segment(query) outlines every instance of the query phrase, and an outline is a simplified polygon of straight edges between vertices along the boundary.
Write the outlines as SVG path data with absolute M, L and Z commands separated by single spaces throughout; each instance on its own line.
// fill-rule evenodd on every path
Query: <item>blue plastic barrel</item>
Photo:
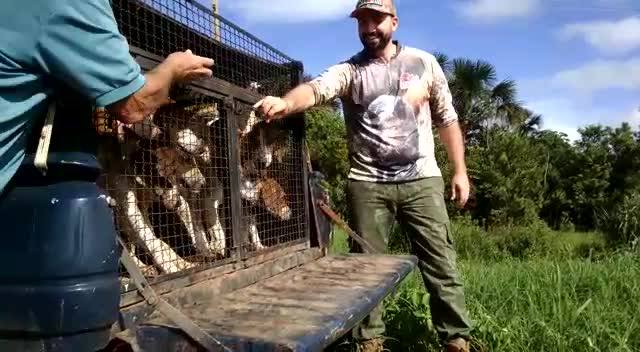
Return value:
M 27 158 L 0 201 L 0 351 L 95 351 L 105 347 L 109 341 L 111 325 L 118 320 L 120 290 L 118 275 L 120 250 L 115 237 L 116 233 L 112 210 L 108 204 L 106 193 L 95 184 L 101 169 L 94 155 L 87 153 L 50 153 L 48 160 L 48 173 L 44 177 L 34 166 L 33 157 Z

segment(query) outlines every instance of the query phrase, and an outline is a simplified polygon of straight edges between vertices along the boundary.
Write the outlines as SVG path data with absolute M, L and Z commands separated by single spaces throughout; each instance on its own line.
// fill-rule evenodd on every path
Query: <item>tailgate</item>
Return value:
M 234 351 L 321 351 L 350 330 L 390 293 L 415 267 L 416 259 L 412 256 L 370 255 L 343 255 L 339 256 L 326 256 L 241 289 L 223 295 L 214 295 L 186 306 L 177 307 L 197 324 Z M 171 321 L 157 312 L 137 330 L 137 343 L 143 351 L 197 351 Z

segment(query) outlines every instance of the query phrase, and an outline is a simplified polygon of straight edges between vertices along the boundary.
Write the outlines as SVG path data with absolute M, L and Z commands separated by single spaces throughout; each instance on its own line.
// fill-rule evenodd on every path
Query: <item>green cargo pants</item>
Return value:
M 456 266 L 456 256 L 450 232 L 450 224 L 444 197 L 444 183 L 441 176 L 401 183 L 374 183 L 349 180 L 347 195 L 352 212 L 351 227 L 381 252 L 386 251 L 392 226 L 396 220 L 410 240 L 412 252 L 418 259 L 418 266 L 430 297 L 430 306 L 433 324 L 440 338 L 445 341 L 458 337 L 470 338 L 471 323 L 466 311 L 463 287 Z M 354 338 L 364 340 L 384 335 L 385 326 L 382 317 L 382 306 L 378 306 L 353 332 Z M 363 253 L 362 248 L 351 240 L 350 245 L 352 253 Z

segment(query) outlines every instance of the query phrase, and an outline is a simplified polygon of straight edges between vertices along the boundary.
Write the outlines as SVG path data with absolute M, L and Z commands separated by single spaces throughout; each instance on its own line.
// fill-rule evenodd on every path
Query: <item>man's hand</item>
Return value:
M 287 115 L 290 111 L 290 107 L 286 100 L 278 97 L 267 96 L 267 97 L 261 100 L 254 105 L 254 109 L 263 115 L 267 123 L 271 120 L 282 118 Z
M 171 102 L 169 95 L 170 88 L 176 83 L 211 77 L 213 72 L 210 68 L 215 63 L 212 59 L 198 56 L 193 54 L 189 49 L 184 52 L 176 52 L 171 54 L 160 64 L 152 70 L 145 74 L 145 84 L 140 90 L 126 98 L 109 106 L 108 110 L 117 116 L 120 121 L 126 124 L 138 123 L 154 112 L 160 107 Z
M 451 188 L 452 194 L 451 200 L 456 202 L 456 204 L 459 208 L 463 208 L 466 204 L 469 198 L 470 188 L 469 181 L 468 177 L 466 173 L 458 173 L 453 176 L 451 184 L 452 190 Z
M 315 98 L 314 91 L 310 85 L 303 83 L 290 91 L 282 98 L 278 97 L 268 96 L 258 102 L 254 105 L 254 109 L 258 114 L 262 115 L 267 122 L 277 119 L 280 119 L 290 115 L 299 113 L 315 105 Z
M 171 73 L 174 82 L 184 82 L 199 79 L 208 78 L 212 76 L 212 70 L 210 69 L 214 64 L 214 60 L 212 59 L 195 55 L 189 49 L 184 52 L 176 52 L 169 55 L 161 65 L 166 67 Z

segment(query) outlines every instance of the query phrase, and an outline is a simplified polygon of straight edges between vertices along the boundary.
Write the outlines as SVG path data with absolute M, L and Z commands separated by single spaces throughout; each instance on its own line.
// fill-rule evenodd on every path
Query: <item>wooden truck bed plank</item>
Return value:
M 234 351 L 320 351 L 351 329 L 390 293 L 415 267 L 416 259 L 412 256 L 367 255 L 326 256 L 237 291 L 217 296 L 213 295 L 206 301 L 194 302 L 190 305 L 177 307 L 205 330 L 222 340 Z M 162 351 L 170 345 L 170 333 L 180 337 L 180 332 L 168 332 L 166 328 L 177 329 L 175 325 L 156 312 L 148 322 L 141 325 L 138 331 L 138 342 L 144 351 L 158 350 L 160 343 Z

